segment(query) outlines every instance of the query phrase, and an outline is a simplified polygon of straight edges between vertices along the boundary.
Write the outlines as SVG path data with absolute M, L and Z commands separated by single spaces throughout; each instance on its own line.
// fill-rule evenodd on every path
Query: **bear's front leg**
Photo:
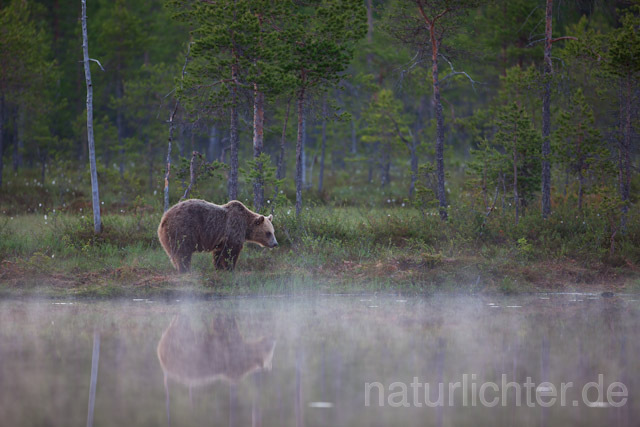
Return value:
M 223 250 L 222 246 L 218 248 L 215 248 L 212 253 L 213 253 L 213 260 L 215 268 L 219 270 L 222 269 L 227 269 L 227 264 L 226 260 L 224 256 L 222 256 Z
M 220 270 L 223 269 L 230 271 L 234 269 L 241 250 L 243 245 L 231 245 L 227 244 L 214 249 L 213 254 L 213 258 L 215 267 Z

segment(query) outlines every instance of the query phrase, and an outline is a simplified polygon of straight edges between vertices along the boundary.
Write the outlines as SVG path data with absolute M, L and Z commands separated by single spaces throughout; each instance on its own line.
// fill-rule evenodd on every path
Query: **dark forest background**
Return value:
M 364 1 L 258 2 L 90 0 L 87 5 L 89 45 L 94 90 L 94 129 L 99 182 L 104 209 L 116 211 L 139 200 L 160 206 L 165 183 L 167 144 L 171 129 L 173 146 L 169 179 L 171 205 L 183 195 L 191 180 L 189 168 L 192 157 L 196 167 L 190 195 L 221 203 L 234 196 L 259 210 L 295 203 L 295 179 L 298 175 L 305 204 L 363 205 L 367 206 L 412 205 L 426 213 L 456 207 L 484 213 L 499 209 L 516 216 L 540 213 L 541 198 L 544 88 L 550 86 L 551 205 L 611 212 L 613 223 L 624 222 L 638 195 L 638 79 L 640 68 L 639 8 L 634 1 L 553 1 L 552 73 L 544 73 L 546 4 L 544 0 L 476 1 Z M 0 199 L 4 212 L 34 211 L 40 206 L 88 206 L 90 189 L 86 123 L 86 90 L 81 48 L 80 1 L 15 1 L 0 1 Z M 437 63 L 442 122 L 438 127 L 438 109 L 434 99 L 432 45 L 418 6 L 423 3 L 433 14 L 450 9 L 439 22 Z M 234 172 L 230 109 L 237 109 L 238 193 L 233 193 L 228 182 Z M 444 178 L 438 176 L 436 142 L 442 131 Z M 256 87 L 262 98 L 263 123 L 256 120 Z M 301 141 L 300 171 L 296 171 L 296 141 Z M 304 88 L 304 114 L 300 117 L 297 103 Z M 443 183 L 444 205 L 437 185 Z M 236 57 L 237 76 L 230 75 Z

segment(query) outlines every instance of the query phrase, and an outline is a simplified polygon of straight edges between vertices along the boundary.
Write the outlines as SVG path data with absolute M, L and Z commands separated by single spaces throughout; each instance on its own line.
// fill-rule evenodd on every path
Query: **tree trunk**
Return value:
M 390 184 L 390 168 L 391 162 L 390 157 L 387 151 L 385 150 L 384 158 L 381 161 L 381 185 L 383 188 Z
M 486 175 L 487 165 L 486 153 L 485 151 L 483 158 L 482 184 L 482 189 L 483 201 L 485 209 L 485 211 L 487 211 L 489 206 L 488 207 L 487 192 L 487 173 Z
M 4 137 L 4 109 L 5 105 L 4 100 L 4 94 L 0 93 L 0 189 L 2 186 L 3 162 Z
M 417 179 L 418 173 L 418 158 L 417 154 L 418 138 L 418 127 L 417 125 L 412 137 L 411 143 L 409 147 L 410 153 L 411 178 L 409 192 L 409 198 L 413 198 L 415 193 L 415 187 Z
M 186 139 L 186 126 L 184 123 L 180 124 L 180 136 L 178 140 L 179 156 L 180 159 L 186 157 L 185 153 Z M 185 177 L 183 176 L 181 179 L 181 187 L 183 191 L 185 190 L 186 186 L 187 186 Z
M 18 116 L 18 126 L 16 127 L 17 143 L 18 152 L 17 153 L 17 159 L 18 167 L 22 167 L 24 162 L 23 154 L 24 152 L 24 136 L 23 132 L 25 128 L 25 113 L 21 110 Z
M 178 98 L 175 103 L 174 108 L 169 117 L 169 134 L 167 150 L 166 165 L 164 188 L 164 211 L 166 212 L 169 208 L 169 182 L 171 167 L 171 156 L 173 140 L 174 126 L 174 120 L 180 105 L 180 99 Z M 187 63 L 188 65 L 191 43 L 188 43 L 187 50 L 185 57 L 185 61 L 182 70 L 180 86 L 184 79 Z
M 356 124 L 355 119 L 352 115 L 351 126 L 351 153 L 355 155 L 357 152 L 357 145 Z
M 179 123 L 179 137 L 177 142 L 178 148 L 178 153 L 179 157 L 185 157 L 185 141 L 186 135 L 185 137 L 186 130 L 185 125 L 181 123 L 180 125 Z
M 372 0 L 366 0 L 367 20 L 367 43 L 370 47 L 373 42 L 373 9 Z M 371 71 L 373 59 L 373 53 L 368 53 L 366 58 L 369 71 Z
M 513 153 L 513 173 L 514 177 L 513 186 L 514 197 L 515 217 L 515 225 L 518 225 L 519 219 L 519 206 L 518 185 L 517 178 L 518 178 L 517 167 L 517 124 L 514 128 Z
M 303 86 L 299 91 L 297 102 L 298 126 L 296 148 L 296 174 L 295 178 L 296 192 L 296 215 L 299 216 L 301 211 L 302 203 L 303 155 L 303 140 L 305 131 L 304 106 L 304 100 L 305 90 Z
M 180 199 L 180 202 L 187 199 L 196 183 L 198 171 L 202 163 L 196 164 L 196 163 L 202 156 L 201 154 L 195 151 L 192 151 L 192 155 L 190 161 L 190 178 L 189 183 L 185 190 L 183 195 Z
M 196 125 L 192 124 L 190 126 L 190 150 L 191 152 L 196 151 L 195 148 L 195 137 L 196 133 L 195 130 L 195 126 Z
M 237 99 L 237 87 L 236 83 L 237 77 L 237 64 L 233 63 L 231 67 L 231 74 L 233 82 L 231 89 L 230 129 L 230 165 L 228 183 L 228 196 L 231 201 L 237 199 L 238 189 L 238 122 Z
M 169 118 L 169 134 L 167 150 L 166 163 L 166 167 L 164 185 L 164 213 L 169 209 L 169 182 L 171 167 L 171 156 L 173 139 L 174 127 L 174 118 L 177 111 L 179 107 L 179 100 L 177 100 L 173 110 Z
M 291 98 L 287 103 L 287 107 L 282 129 L 282 133 L 280 145 L 280 150 L 277 167 L 276 176 L 277 179 L 284 179 L 286 170 L 285 165 L 286 134 L 291 102 Z
M 287 102 L 287 106 L 284 120 L 282 129 L 282 133 L 280 145 L 280 150 L 277 163 L 276 175 L 276 179 L 279 180 L 284 179 L 286 170 L 285 163 L 286 133 L 291 103 L 291 97 Z M 274 191 L 273 203 L 271 205 L 271 213 L 273 213 L 275 206 L 275 201 L 278 196 L 279 188 L 278 183 L 276 183 Z
M 218 148 L 219 142 L 219 138 L 217 128 L 215 124 L 212 124 L 210 132 L 209 143 L 207 151 L 207 158 L 210 163 L 216 159 L 215 154 Z
M 307 162 L 306 143 L 307 139 L 306 126 L 306 118 L 304 115 L 302 119 L 303 121 L 302 147 L 302 184 L 303 188 L 307 188 Z
M 116 113 L 116 121 L 117 133 L 119 152 L 119 168 L 120 178 L 123 179 L 124 177 L 124 164 L 125 150 L 123 144 L 123 123 L 121 107 L 118 105 Z M 116 85 L 116 98 L 119 105 L 123 94 L 122 82 L 119 76 Z
M 88 149 L 87 144 L 85 144 L 82 138 L 78 138 L 77 143 L 78 143 L 77 150 L 78 161 L 83 162 L 87 158 L 88 152 L 87 154 Z M 83 69 L 77 66 L 76 81 L 76 88 L 77 94 L 81 94 L 83 87 Z M 85 106 L 82 102 L 82 96 L 77 97 L 76 111 L 78 115 L 82 113 Z M 81 19 L 82 13 L 81 13 L 79 18 Z
M 629 206 L 631 179 L 631 155 L 632 109 L 631 103 L 633 94 L 632 87 L 632 78 L 629 74 L 626 79 L 626 87 L 623 95 L 625 100 L 624 125 L 624 134 L 622 140 L 620 169 L 621 185 L 620 187 L 621 191 L 622 207 L 621 228 L 623 233 L 626 232 L 627 216 Z
M 323 103 L 323 112 L 321 138 L 321 148 L 320 167 L 319 174 L 318 191 L 322 193 L 323 187 L 323 183 L 325 162 L 326 142 L 326 118 L 327 112 L 326 97 Z
M 18 111 L 13 117 L 14 141 L 13 146 L 12 161 L 13 171 L 16 172 L 18 171 L 20 164 L 20 151 L 19 147 L 20 135 L 17 116 L 18 116 Z
M 378 147 L 379 143 L 377 142 L 375 143 L 374 143 L 372 148 L 372 152 L 369 158 L 368 165 L 368 183 L 372 183 L 373 181 L 373 171 L 375 163 L 375 158 L 378 152 Z
M 500 180 L 502 184 L 502 188 L 503 190 L 501 200 L 501 208 L 504 215 L 505 207 L 506 187 L 506 178 L 504 173 L 500 173 Z
M 253 154 L 254 160 L 255 162 L 262 153 L 263 149 L 264 121 L 264 94 L 258 88 L 257 84 L 254 84 L 254 117 Z M 263 208 L 264 194 L 264 187 L 263 166 L 261 162 L 257 162 L 255 166 L 256 177 L 253 184 L 254 190 L 254 198 L 253 202 L 254 210 L 259 212 Z
M 581 168 L 578 172 L 578 180 L 579 184 L 578 195 L 578 209 L 580 213 L 582 211 L 583 191 L 584 178 L 583 175 L 582 170 Z
M 543 91 L 542 114 L 542 135 L 543 139 L 542 144 L 542 217 L 546 219 L 551 212 L 550 191 L 551 183 L 550 158 L 551 153 L 550 140 L 550 118 L 551 76 L 553 72 L 551 55 L 552 37 L 552 11 L 553 0 L 546 0 L 546 16 L 545 37 L 544 60 L 544 80 Z
M 153 191 L 153 178 L 154 160 L 153 162 L 154 154 L 153 149 L 150 138 L 147 139 L 148 160 L 148 164 L 149 168 L 148 171 L 149 177 L 148 175 L 149 181 L 149 192 L 152 193 Z
M 438 51 L 439 47 L 435 35 L 435 24 L 431 23 L 430 27 L 432 50 L 432 73 L 433 95 L 433 102 L 436 118 L 436 162 L 437 184 L 437 189 L 440 211 L 440 216 L 442 220 L 446 220 L 448 216 L 447 211 L 447 206 L 445 188 L 444 155 L 444 124 L 443 111 L 440 94 L 440 90 L 438 78 Z
M 92 194 L 92 204 L 94 224 L 94 231 L 96 234 L 102 231 L 98 182 L 95 155 L 95 149 L 93 129 L 93 89 L 92 85 L 89 59 L 88 46 L 86 4 L 86 0 L 81 0 L 82 8 L 83 53 L 85 76 L 87 91 L 86 105 L 87 113 L 87 133 L 90 167 Z
M 46 152 L 44 152 L 40 155 L 41 167 L 41 182 L 43 186 L 45 183 L 46 168 L 48 156 Z
M 380 171 L 380 182 L 382 188 L 386 187 L 390 182 L 390 162 L 391 164 L 390 155 L 390 148 L 389 143 L 383 143 L 381 145 L 379 161 Z

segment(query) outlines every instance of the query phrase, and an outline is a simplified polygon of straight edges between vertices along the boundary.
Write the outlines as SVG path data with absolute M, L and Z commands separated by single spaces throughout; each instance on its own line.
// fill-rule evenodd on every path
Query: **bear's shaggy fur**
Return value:
M 235 200 L 221 206 L 198 199 L 192 199 L 176 204 L 163 214 L 158 230 L 158 235 L 160 242 L 175 268 L 181 273 L 190 270 L 191 259 L 193 252 L 212 251 L 215 268 L 233 270 L 245 241 L 272 248 L 278 245 L 272 223 L 272 215 L 266 217 L 251 211 L 240 202 Z

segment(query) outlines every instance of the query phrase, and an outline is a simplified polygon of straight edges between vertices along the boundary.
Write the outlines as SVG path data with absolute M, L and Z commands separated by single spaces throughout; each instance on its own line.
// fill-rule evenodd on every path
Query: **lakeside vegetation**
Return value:
M 105 296 L 195 292 L 200 295 L 317 292 L 517 292 L 535 290 L 616 290 L 636 292 L 640 289 L 640 182 L 639 165 L 640 1 L 553 2 L 549 0 L 349 0 L 204 2 L 195 0 L 133 2 L 96 0 L 79 4 L 13 0 L 0 4 L 0 293 L 4 295 L 72 295 Z M 269 251 L 246 246 L 234 274 L 214 271 L 209 254 L 196 256 L 192 275 L 175 275 L 157 240 L 156 229 L 164 209 L 190 196 L 221 204 L 237 198 L 255 211 L 272 214 L 280 249 Z
M 215 271 L 210 254 L 195 254 L 192 274 L 180 275 L 175 272 L 157 239 L 156 230 L 163 210 L 159 198 L 138 199 L 132 204 L 122 204 L 116 194 L 105 194 L 103 233 L 95 236 L 88 202 L 82 193 L 88 186 L 71 186 L 69 195 L 62 204 L 55 201 L 58 184 L 33 185 L 33 180 L 16 181 L 15 193 L 31 203 L 27 206 L 17 206 L 0 197 L 0 294 L 7 296 L 183 296 L 376 292 L 418 294 L 441 292 L 464 293 L 550 291 L 605 291 L 640 292 L 640 228 L 637 214 L 632 211 L 627 232 L 611 236 L 610 222 L 619 220 L 619 209 L 611 210 L 612 218 L 601 214 L 604 209 L 586 209 L 578 213 L 572 201 L 555 200 L 552 216 L 546 220 L 535 214 L 527 214 L 515 225 L 514 210 L 507 202 L 504 210 L 499 200 L 491 213 L 477 210 L 467 192 L 451 193 L 456 207 L 449 210 L 449 221 L 443 224 L 435 208 L 419 209 L 403 196 L 399 185 L 381 193 L 374 185 L 355 180 L 339 185 L 333 181 L 336 177 L 329 173 L 328 180 L 336 192 L 318 194 L 297 219 L 293 203 L 275 206 L 273 221 L 280 247 L 271 251 L 247 243 L 234 273 Z M 195 194 L 220 203 L 224 198 L 223 182 L 195 188 Z M 369 202 L 352 206 L 344 201 L 355 200 L 365 194 Z

